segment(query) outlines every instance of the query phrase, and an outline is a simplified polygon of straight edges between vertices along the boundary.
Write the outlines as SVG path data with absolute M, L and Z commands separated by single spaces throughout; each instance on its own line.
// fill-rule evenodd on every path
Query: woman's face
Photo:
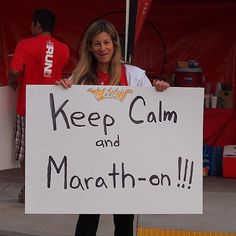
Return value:
M 98 64 L 107 64 L 111 61 L 112 55 L 113 57 L 114 47 L 113 42 L 110 35 L 108 33 L 104 32 L 103 32 L 99 34 L 93 39 L 91 47 L 91 51 L 94 55 L 98 62 Z

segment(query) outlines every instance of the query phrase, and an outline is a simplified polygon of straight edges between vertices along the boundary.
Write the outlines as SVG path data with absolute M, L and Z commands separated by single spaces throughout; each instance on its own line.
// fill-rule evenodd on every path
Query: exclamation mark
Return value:
M 184 182 L 187 182 L 186 181 L 187 172 L 188 166 L 188 159 L 186 159 L 185 162 L 185 167 L 184 178 Z M 185 185 L 183 182 L 182 187 L 183 189 L 185 186 Z
M 190 175 L 189 181 L 189 185 L 193 184 L 192 183 L 193 171 L 194 162 L 192 160 L 191 164 Z M 192 186 L 188 186 L 188 189 L 192 188 L 190 187 Z
M 189 164 L 189 160 L 187 159 L 185 159 L 185 164 L 183 180 L 185 182 L 181 185 L 179 182 L 177 185 L 177 187 L 180 187 L 185 188 L 185 183 L 187 179 L 188 169 Z M 178 159 L 178 179 L 180 183 L 181 180 L 181 175 L 182 163 L 182 159 L 180 156 Z M 193 184 L 192 183 L 193 173 L 194 162 L 192 160 L 191 164 L 189 176 L 189 182 L 188 180 L 189 185 Z M 190 186 L 188 186 L 188 190 L 189 189 L 192 187 Z
M 180 182 L 181 178 L 181 171 L 182 159 L 180 156 L 178 159 L 178 179 Z M 179 184 L 178 182 L 177 187 L 180 187 L 180 183 Z

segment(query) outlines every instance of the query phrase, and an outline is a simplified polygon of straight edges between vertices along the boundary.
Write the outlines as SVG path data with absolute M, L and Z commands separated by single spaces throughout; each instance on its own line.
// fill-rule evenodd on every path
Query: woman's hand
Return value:
M 56 85 L 60 85 L 67 89 L 68 87 L 69 89 L 72 85 L 73 84 L 71 80 L 69 79 L 62 79 L 60 80 L 55 82 Z
M 163 91 L 170 87 L 169 83 L 165 82 L 161 80 L 153 80 L 153 86 L 155 87 L 156 91 L 162 92 Z

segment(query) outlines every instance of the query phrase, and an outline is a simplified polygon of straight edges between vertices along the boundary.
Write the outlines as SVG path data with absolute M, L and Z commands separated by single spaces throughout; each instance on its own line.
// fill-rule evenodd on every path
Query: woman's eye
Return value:
M 97 48 L 100 47 L 101 44 L 99 43 L 94 43 L 93 46 Z

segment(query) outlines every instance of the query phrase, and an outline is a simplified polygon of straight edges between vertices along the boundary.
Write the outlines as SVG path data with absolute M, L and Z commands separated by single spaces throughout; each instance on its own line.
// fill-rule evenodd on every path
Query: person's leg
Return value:
M 18 201 L 21 203 L 25 203 L 25 184 L 21 189 L 18 195 Z M 26 162 L 22 161 L 20 162 L 20 166 L 24 180 L 25 182 L 25 163 Z
M 114 236 L 133 236 L 133 227 L 134 215 L 127 214 L 125 215 L 115 215 L 113 216 L 115 228 Z
M 16 118 L 16 125 L 15 130 L 16 128 L 15 135 L 15 142 L 16 154 L 16 158 L 20 163 L 20 165 L 24 181 L 25 181 L 25 117 L 17 115 Z M 18 201 L 22 203 L 26 202 L 25 201 L 25 186 L 23 186 L 18 196 Z
M 81 214 L 78 219 L 75 232 L 75 236 L 96 236 L 97 229 L 98 227 L 99 219 L 100 215 L 96 214 Z

